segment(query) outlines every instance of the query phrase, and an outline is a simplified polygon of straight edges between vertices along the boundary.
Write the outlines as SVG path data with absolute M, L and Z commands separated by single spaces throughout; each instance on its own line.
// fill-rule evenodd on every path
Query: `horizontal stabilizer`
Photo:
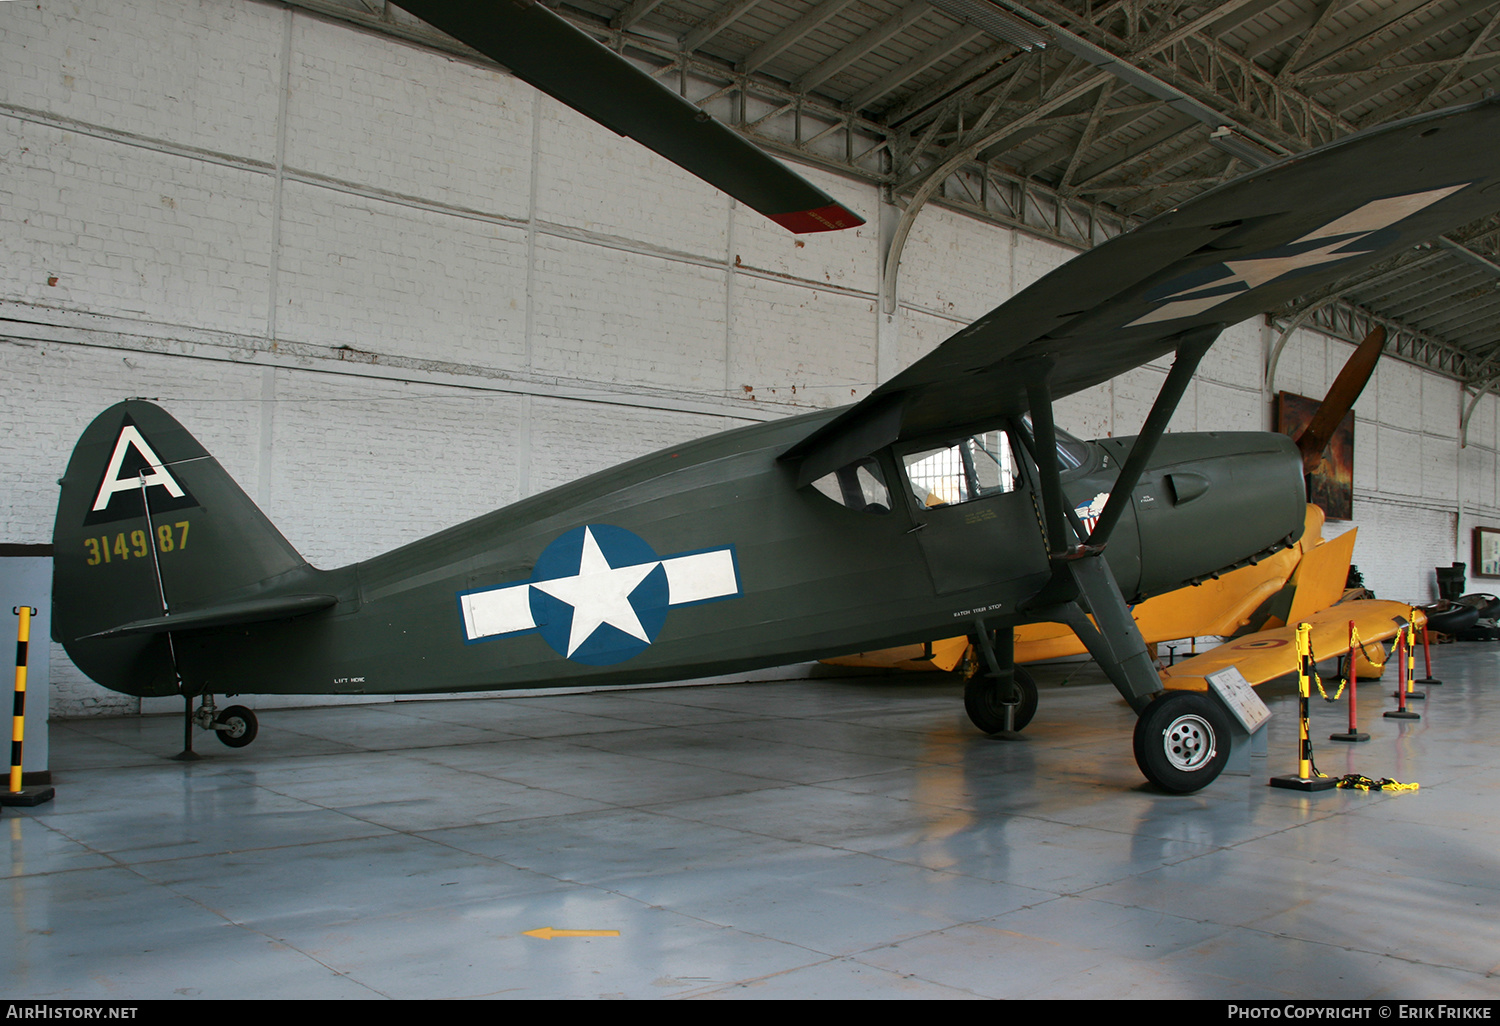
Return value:
M 82 640 L 168 632 L 254 623 L 296 617 L 331 607 L 338 601 L 334 595 L 302 594 L 239 601 L 138 620 L 85 636 Z

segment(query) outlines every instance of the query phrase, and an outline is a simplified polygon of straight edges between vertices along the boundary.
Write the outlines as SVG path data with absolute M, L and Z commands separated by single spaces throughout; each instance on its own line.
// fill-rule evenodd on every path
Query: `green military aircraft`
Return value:
M 1037 708 L 1035 687 L 1014 669 L 1010 627 L 1043 620 L 1070 624 L 1137 714 L 1135 756 L 1147 779 L 1170 791 L 1191 792 L 1213 781 L 1229 757 L 1228 717 L 1209 695 L 1164 691 L 1127 605 L 1255 560 L 1295 540 L 1305 519 L 1301 458 L 1289 439 L 1270 433 L 1164 433 L 1201 357 L 1224 327 L 1500 208 L 1500 103 L 1487 101 L 1366 131 L 1235 180 L 1071 260 L 849 407 L 740 428 L 630 461 L 342 570 L 310 567 L 187 430 L 154 404 L 133 399 L 105 410 L 83 433 L 63 478 L 55 529 L 54 635 L 80 669 L 101 685 L 136 696 L 184 695 L 192 722 L 238 747 L 254 739 L 256 717 L 246 708 L 216 709 L 216 694 L 385 694 L 664 682 L 973 633 L 988 670 L 967 686 L 966 710 L 984 732 L 1021 730 Z M 1082 442 L 1055 428 L 1052 402 L 1171 352 L 1177 357 L 1138 437 Z M 753 197 L 758 208 L 802 228 L 848 219 L 805 182 Z M 468 4 L 404 4 L 501 61 L 509 52 L 471 24 Z M 692 117 L 658 149 L 693 164 L 691 137 L 706 124 Z M 734 162 L 725 191 L 753 192 L 757 174 Z M 506 17 L 553 17 L 538 6 L 492 5 Z M 630 110 L 601 112 L 574 104 L 625 132 Z M 693 168 L 712 183 L 725 178 L 712 159 Z

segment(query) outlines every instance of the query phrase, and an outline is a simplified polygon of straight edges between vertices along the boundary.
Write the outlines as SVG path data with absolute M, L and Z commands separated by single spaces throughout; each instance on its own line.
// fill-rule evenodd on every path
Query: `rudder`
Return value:
M 169 636 L 162 626 L 139 628 L 140 623 L 221 607 L 227 602 L 254 600 L 290 576 L 314 571 L 203 446 L 164 410 L 147 401 L 129 400 L 104 410 L 82 433 L 63 476 L 54 533 L 53 636 L 85 674 L 105 687 L 135 695 L 169 695 L 179 692 Z

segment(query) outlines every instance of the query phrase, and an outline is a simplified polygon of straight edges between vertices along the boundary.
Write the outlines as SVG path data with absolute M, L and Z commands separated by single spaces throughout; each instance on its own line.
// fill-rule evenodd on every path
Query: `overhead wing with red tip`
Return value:
M 504 66 L 516 76 L 618 134 L 630 137 L 796 234 L 837 230 L 862 225 L 864 220 L 700 108 L 675 93 L 534 0 L 399 0 L 398 6 Z

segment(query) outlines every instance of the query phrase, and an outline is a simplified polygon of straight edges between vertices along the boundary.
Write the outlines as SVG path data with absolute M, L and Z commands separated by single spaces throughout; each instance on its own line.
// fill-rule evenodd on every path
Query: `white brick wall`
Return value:
M 299 372 L 276 371 L 275 402 L 256 406 L 273 419 L 271 492 L 261 500 L 262 509 L 313 565 L 331 567 L 371 557 L 486 512 L 520 497 L 517 438 L 521 430 L 522 397 L 435 386 L 427 383 L 380 382 Z
M 327 346 L 509 370 L 525 369 L 527 236 L 523 226 L 502 224 L 289 181 L 282 191 L 275 324 L 276 337 Z
M 532 367 L 539 372 L 557 377 L 677 388 L 685 391 L 721 393 L 724 388 L 725 268 L 616 249 L 573 239 L 544 237 L 537 239 L 532 298 L 533 306 Z
M 387 39 L 307 17 L 294 15 L 288 74 L 285 163 L 292 170 L 494 216 L 525 219 L 529 213 L 535 92 L 516 86 L 506 74 L 418 48 L 394 45 Z M 268 113 L 277 114 L 273 100 Z
M 269 4 L 189 0 L 169 3 L 9 3 L 0 14 L 0 43 L 6 58 L 0 69 L 0 104 L 181 146 L 269 161 L 274 156 L 283 11 Z
M 726 418 L 667 410 L 656 411 L 634 410 L 614 405 L 540 399 L 534 400 L 530 462 L 533 491 L 543 491 L 654 451 L 717 432 L 740 423 Z
M 139 317 L 235 332 L 261 332 L 266 318 L 265 284 L 269 267 L 272 182 L 265 175 L 9 117 L 0 151 L 6 172 L 0 178 L 0 207 L 6 212 L 6 231 L 0 234 L 0 299 Z
M 80 0 L 67 4 L 0 4 L 0 319 L 0 397 L 28 417 L 27 433 L 0 440 L 8 498 L 0 541 L 41 542 L 50 538 L 56 479 L 80 430 L 104 406 L 130 395 L 157 397 L 209 447 L 305 556 L 325 567 L 364 558 L 521 497 L 672 443 L 776 414 L 847 403 L 1071 256 L 1067 250 L 930 205 L 919 214 L 903 254 L 898 308 L 887 326 L 878 310 L 882 213 L 875 188 L 812 169 L 803 173 L 872 222 L 857 231 L 796 238 L 667 163 L 499 72 L 255 0 Z M 1500 523 L 1496 399 L 1487 397 L 1471 420 L 1468 449 L 1457 448 L 1458 417 L 1467 401 L 1453 383 L 1388 360 L 1357 409 L 1356 557 L 1377 592 L 1421 600 L 1432 593 L 1431 566 L 1467 556 L 1469 526 Z M 1205 360 L 1171 429 L 1268 429 L 1272 413 L 1262 376 L 1273 333 L 1253 322 L 1232 327 Z M 1165 360 L 1059 402 L 1059 423 L 1083 436 L 1136 433 L 1168 365 Z M 1275 387 L 1321 396 L 1351 347 L 1299 330 L 1282 355 Z M 137 705 L 85 681 L 55 652 L 54 715 L 128 711 Z
M 1014 259 L 1018 248 L 1040 245 L 1033 240 L 1020 241 L 1012 234 L 961 214 L 932 206 L 921 212 L 914 223 L 901 257 L 900 284 L 902 299 L 938 315 L 954 318 L 948 334 L 988 312 L 1017 290 L 1014 278 Z
M 735 327 L 729 380 L 732 386 L 750 387 L 757 398 L 804 403 L 821 407 L 841 406 L 867 395 L 875 380 L 875 299 L 804 287 L 796 283 L 738 275 L 735 283 L 732 307 Z

